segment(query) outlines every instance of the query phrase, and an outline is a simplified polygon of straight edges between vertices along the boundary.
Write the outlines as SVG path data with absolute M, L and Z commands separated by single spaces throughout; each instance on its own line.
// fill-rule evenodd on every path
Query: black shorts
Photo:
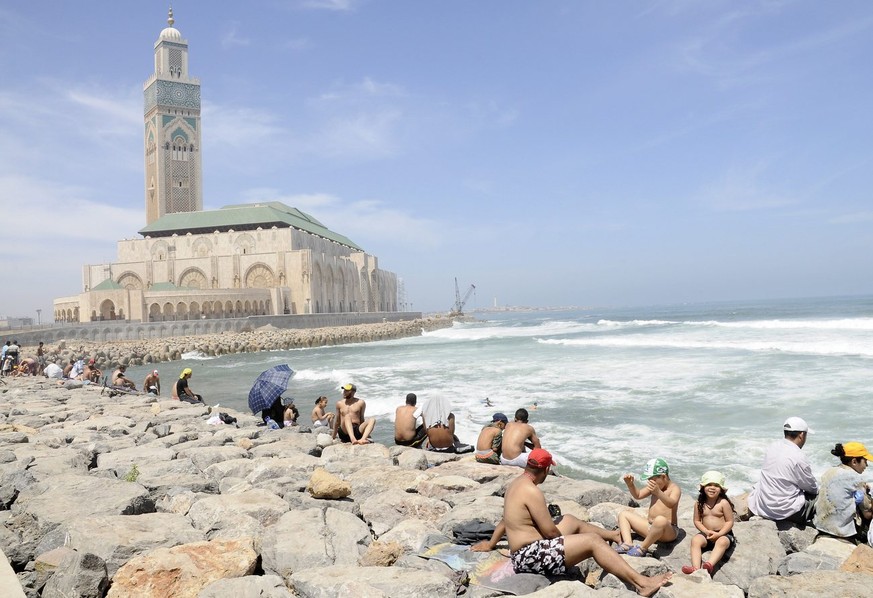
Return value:
M 345 443 L 351 442 L 352 440 L 341 426 L 338 429 L 338 434 L 342 442 Z M 359 424 L 352 424 L 352 428 L 356 438 L 361 439 L 361 434 Z
M 395 445 L 414 447 L 419 447 L 423 441 L 427 438 L 426 430 L 423 424 L 418 426 L 412 439 L 407 441 L 403 440 L 399 440 L 395 437 Z
M 728 539 L 729 543 L 727 550 L 731 550 L 735 547 L 736 543 L 736 539 L 732 530 L 724 536 Z M 696 535 L 704 537 L 703 538 L 708 540 L 706 544 L 703 548 L 703 551 L 711 550 L 714 548 L 715 542 L 706 538 L 705 534 L 701 532 Z

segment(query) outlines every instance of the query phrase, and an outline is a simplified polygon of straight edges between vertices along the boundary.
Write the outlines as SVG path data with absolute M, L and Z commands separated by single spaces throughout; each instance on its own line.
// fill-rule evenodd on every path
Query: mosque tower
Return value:
M 163 29 L 155 45 L 155 72 L 144 84 L 144 134 L 146 223 L 150 224 L 166 214 L 184 212 L 202 211 L 201 127 L 200 110 L 200 80 L 189 77 L 188 66 L 188 43 L 174 26 L 173 11 L 170 7 L 167 28 Z

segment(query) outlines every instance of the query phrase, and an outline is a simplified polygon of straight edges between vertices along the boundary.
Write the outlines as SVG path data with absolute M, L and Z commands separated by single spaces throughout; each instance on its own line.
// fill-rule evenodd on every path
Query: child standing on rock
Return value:
M 623 479 L 632 497 L 638 501 L 647 497 L 651 497 L 647 518 L 641 517 L 632 510 L 626 510 L 619 513 L 618 520 L 622 543 L 615 547 L 616 552 L 630 556 L 639 557 L 646 556 L 651 545 L 657 542 L 673 542 L 678 536 L 677 511 L 682 489 L 669 478 L 669 467 L 663 458 L 655 458 L 648 461 L 641 476 L 641 480 L 646 480 L 646 485 L 638 489 L 634 482 L 634 475 L 630 473 L 624 475 Z M 640 545 L 632 545 L 632 535 L 635 532 L 644 538 Z
M 726 551 L 735 545 L 736 541 L 732 532 L 734 521 L 734 510 L 732 502 L 727 498 L 724 477 L 719 471 L 707 471 L 701 478 L 698 500 L 694 510 L 693 523 L 700 532 L 691 539 L 691 565 L 682 566 L 682 573 L 690 574 L 702 567 L 712 576 L 715 567 L 724 555 Z M 701 563 L 703 550 L 711 550 L 710 559 Z

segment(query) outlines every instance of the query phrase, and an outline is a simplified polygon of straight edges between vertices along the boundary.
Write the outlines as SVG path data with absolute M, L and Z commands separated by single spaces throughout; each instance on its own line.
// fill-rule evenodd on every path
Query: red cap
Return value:
M 543 469 L 555 464 L 556 464 L 551 454 L 543 448 L 537 448 L 532 450 L 529 454 L 526 466 L 538 469 Z
M 89 361 L 89 365 L 91 364 L 95 364 L 95 359 L 93 358 L 92 357 Z

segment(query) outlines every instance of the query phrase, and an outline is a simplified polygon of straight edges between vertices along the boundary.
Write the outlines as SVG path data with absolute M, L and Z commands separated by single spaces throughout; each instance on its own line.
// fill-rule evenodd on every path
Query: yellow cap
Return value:
M 847 457 L 859 457 L 867 459 L 869 461 L 873 461 L 873 455 L 871 455 L 863 444 L 859 442 L 848 442 L 843 445 L 844 452 Z
M 181 372 L 180 379 L 185 377 L 186 375 L 190 375 L 193 373 L 191 369 L 190 368 L 186 368 Z
M 715 484 L 725 490 L 725 478 L 723 474 L 717 471 L 712 470 L 704 473 L 700 481 L 700 486 L 704 487 L 710 484 Z

